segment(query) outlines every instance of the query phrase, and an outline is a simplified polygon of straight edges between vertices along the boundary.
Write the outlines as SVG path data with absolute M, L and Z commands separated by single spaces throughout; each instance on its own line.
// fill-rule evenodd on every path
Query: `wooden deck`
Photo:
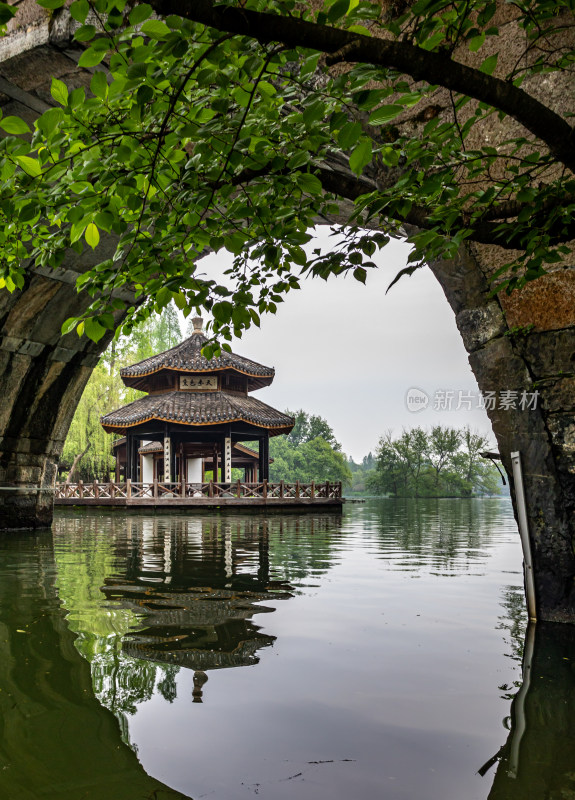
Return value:
M 217 508 L 228 507 L 248 509 L 264 508 L 268 510 L 279 509 L 307 509 L 312 510 L 341 508 L 343 503 L 341 482 L 288 483 L 283 481 L 273 483 L 266 481 L 251 483 L 239 481 L 228 483 L 207 482 L 202 483 L 159 482 L 145 483 L 128 480 L 124 482 L 58 483 L 55 488 L 55 506 L 125 507 L 146 509 Z

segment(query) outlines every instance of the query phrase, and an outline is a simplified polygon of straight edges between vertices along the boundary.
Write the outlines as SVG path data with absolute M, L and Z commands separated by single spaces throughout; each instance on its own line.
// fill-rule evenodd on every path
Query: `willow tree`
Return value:
M 489 410 L 506 467 L 511 448 L 524 451 L 542 615 L 559 620 L 575 614 L 573 539 L 575 430 L 571 355 L 575 342 L 572 312 L 564 297 L 575 289 L 570 268 L 575 156 L 572 125 L 573 5 L 569 0 L 518 0 L 512 4 L 483 0 L 422 0 L 388 3 L 352 0 L 300 3 L 290 0 L 154 0 L 136 5 L 119 0 L 76 0 L 66 9 L 64 0 L 38 0 L 57 21 L 69 13 L 75 22 L 75 42 L 83 48 L 79 66 L 92 71 L 89 91 L 52 81 L 53 107 L 41 115 L 32 130 L 18 117 L 3 118 L 0 209 L 3 283 L 9 291 L 25 285 L 28 260 L 57 269 L 67 249 L 94 248 L 94 265 L 77 282 L 94 296 L 90 307 L 63 327 L 98 341 L 123 318 L 124 329 L 173 300 L 186 313 L 201 305 L 213 313 L 215 334 L 228 339 L 272 311 L 305 272 L 324 277 L 349 271 L 364 283 L 375 252 L 393 237 L 406 235 L 412 247 L 407 273 L 429 263 L 443 286 L 454 311 L 481 388 L 538 393 L 545 402 L 537 408 L 495 407 Z M 312 225 L 320 219 L 341 227 L 341 238 L 329 254 L 305 255 Z M 234 260 L 224 282 L 203 274 L 200 259 L 208 250 L 229 250 Z M 136 291 L 132 305 L 116 295 L 121 286 Z M 97 258 L 103 239 L 107 241 L 106 257 Z M 14 7 L 0 6 L 5 21 Z

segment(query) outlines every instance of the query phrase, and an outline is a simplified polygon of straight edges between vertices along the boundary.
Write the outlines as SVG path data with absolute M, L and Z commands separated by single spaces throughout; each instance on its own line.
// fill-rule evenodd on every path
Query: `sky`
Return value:
M 326 418 L 344 452 L 358 462 L 370 451 L 375 452 L 379 438 L 388 430 L 400 435 L 402 428 L 429 427 L 439 424 L 455 427 L 468 426 L 494 439 L 486 412 L 479 407 L 479 392 L 451 311 L 440 286 L 426 267 L 401 280 L 386 294 L 389 283 L 406 262 L 409 249 L 405 243 L 392 240 L 374 259 L 379 269 L 369 271 L 365 287 L 351 276 L 330 278 L 327 282 L 317 278 L 302 281 L 302 290 L 289 292 L 275 315 L 263 315 L 260 328 L 253 327 L 232 343 L 233 351 L 277 370 L 271 386 L 254 392 L 256 397 L 279 410 L 303 410 Z M 201 261 L 202 269 L 213 277 L 224 269 L 225 257 L 215 254 Z M 329 228 L 317 229 L 319 244 L 327 247 Z

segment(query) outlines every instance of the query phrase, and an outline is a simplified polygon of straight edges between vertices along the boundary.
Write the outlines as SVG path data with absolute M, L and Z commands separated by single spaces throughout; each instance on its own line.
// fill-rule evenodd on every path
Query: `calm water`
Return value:
M 51 532 L 0 538 L 0 799 L 5 800 L 164 800 L 177 798 L 329 800 L 453 800 L 575 798 L 575 626 L 541 626 L 529 633 L 522 666 L 525 634 L 520 546 L 508 500 L 381 501 L 347 507 L 342 518 L 330 515 L 267 517 L 149 517 L 96 514 L 58 517 Z

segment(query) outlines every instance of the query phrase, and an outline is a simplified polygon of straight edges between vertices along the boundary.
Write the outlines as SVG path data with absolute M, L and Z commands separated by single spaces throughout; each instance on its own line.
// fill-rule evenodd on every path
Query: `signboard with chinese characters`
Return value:
M 179 390 L 198 391 L 214 391 L 218 389 L 218 377 L 213 375 L 193 376 L 185 375 L 187 376 L 179 376 Z

